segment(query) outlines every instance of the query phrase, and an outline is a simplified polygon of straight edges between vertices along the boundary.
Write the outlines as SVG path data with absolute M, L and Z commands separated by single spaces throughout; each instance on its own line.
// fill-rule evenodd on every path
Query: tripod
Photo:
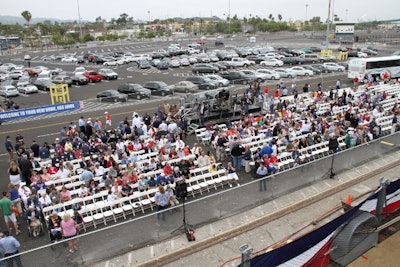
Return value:
M 332 178 L 330 179 L 334 178 L 336 174 L 334 168 L 334 162 L 336 151 L 333 151 L 332 159 L 331 160 L 331 164 L 329 172 L 329 178 Z
M 171 234 L 175 234 L 177 232 L 185 233 L 189 242 L 195 240 L 194 233 L 193 225 L 192 225 L 188 223 L 187 224 L 186 217 L 185 200 L 186 196 L 182 196 L 181 199 L 182 199 L 183 217 L 183 224 L 178 228 L 171 232 Z

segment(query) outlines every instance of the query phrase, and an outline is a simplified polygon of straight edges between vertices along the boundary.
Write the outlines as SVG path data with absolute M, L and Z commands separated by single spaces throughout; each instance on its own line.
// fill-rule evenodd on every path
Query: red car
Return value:
M 101 82 L 103 78 L 103 75 L 98 73 L 97 71 L 92 70 L 88 70 L 82 75 L 85 76 L 87 78 L 90 83 L 97 82 Z

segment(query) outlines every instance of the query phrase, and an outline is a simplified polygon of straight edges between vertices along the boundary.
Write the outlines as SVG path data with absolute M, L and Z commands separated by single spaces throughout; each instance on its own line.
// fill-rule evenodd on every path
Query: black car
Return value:
M 53 82 L 49 80 L 44 80 L 44 79 L 42 80 L 36 80 L 34 83 L 35 86 L 40 90 L 46 91 L 50 91 L 50 87 L 56 84 L 53 83 Z
M 167 55 L 163 53 L 159 52 L 153 52 L 151 55 L 152 59 L 162 59 L 166 57 Z
M 332 71 L 324 66 L 323 64 L 312 64 L 314 65 L 310 65 L 314 68 L 319 70 L 323 73 L 331 73 Z
M 215 67 L 210 64 L 194 64 L 192 68 L 192 72 L 197 74 L 200 73 L 217 73 L 219 70 L 219 68 Z
M 141 85 L 140 84 L 128 83 L 124 83 L 119 86 L 117 90 L 118 90 L 118 92 L 126 94 L 130 98 L 134 98 L 139 100 L 145 98 L 150 98 L 151 94 L 151 90 L 145 88 Z
M 105 59 L 101 57 L 95 57 L 92 61 L 93 63 L 98 64 L 102 64 L 106 62 L 106 59 Z
M 218 87 L 217 84 L 208 78 L 201 76 L 190 76 L 185 79 L 187 81 L 193 82 L 192 83 L 197 85 L 200 90 L 204 90 L 215 89 Z
M 321 52 L 321 48 L 319 47 L 312 46 L 308 48 L 313 52 Z
M 77 58 L 77 63 L 85 63 L 85 60 L 83 56 L 79 56 L 75 57 Z
M 219 62 L 215 63 L 211 63 L 209 64 L 219 69 L 219 71 L 222 71 L 227 70 L 227 67 Z
M 84 85 L 88 84 L 88 79 L 84 76 L 80 74 L 76 74 L 71 77 L 72 81 L 73 84 L 78 85 Z
M 154 95 L 159 95 L 163 96 L 168 95 L 173 95 L 173 88 L 165 83 L 166 82 L 158 81 L 148 81 L 143 84 L 143 87 L 151 90 L 151 94 Z
M 314 66 L 309 65 L 305 65 L 301 67 L 304 67 L 302 68 L 313 71 L 314 74 L 317 75 L 321 74 L 321 70 L 313 67 Z
M 112 102 L 127 102 L 128 96 L 129 95 L 123 94 L 121 93 L 116 90 L 106 90 L 101 92 L 100 92 L 96 95 L 97 99 L 101 102 L 103 101 Z

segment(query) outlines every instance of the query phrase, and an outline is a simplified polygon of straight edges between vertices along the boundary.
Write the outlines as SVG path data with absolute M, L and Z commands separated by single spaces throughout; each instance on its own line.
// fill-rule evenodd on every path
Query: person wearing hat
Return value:
M 55 242 L 56 240 L 58 241 L 62 239 L 61 226 L 61 217 L 55 212 L 53 212 L 49 218 L 48 221 L 48 226 L 51 242 Z
M 3 254 L 4 258 L 10 257 L 11 258 L 5 260 L 6 266 L 14 266 L 14 261 L 17 266 L 18 267 L 22 267 L 21 259 L 19 255 L 15 254 L 19 254 L 18 248 L 19 250 L 20 245 L 19 241 L 14 237 L 9 235 L 11 233 L 7 230 L 5 230 L 0 233 L 0 249 Z

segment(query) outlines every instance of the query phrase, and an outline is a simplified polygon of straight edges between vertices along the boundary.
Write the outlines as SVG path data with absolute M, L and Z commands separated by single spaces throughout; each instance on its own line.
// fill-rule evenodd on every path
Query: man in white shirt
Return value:
M 56 174 L 56 176 L 58 179 L 62 179 L 66 178 L 70 176 L 70 171 L 62 165 L 60 163 L 59 169 Z
M 95 165 L 95 176 L 98 177 L 102 177 L 105 172 L 104 167 L 100 165 L 101 164 L 97 162 Z

